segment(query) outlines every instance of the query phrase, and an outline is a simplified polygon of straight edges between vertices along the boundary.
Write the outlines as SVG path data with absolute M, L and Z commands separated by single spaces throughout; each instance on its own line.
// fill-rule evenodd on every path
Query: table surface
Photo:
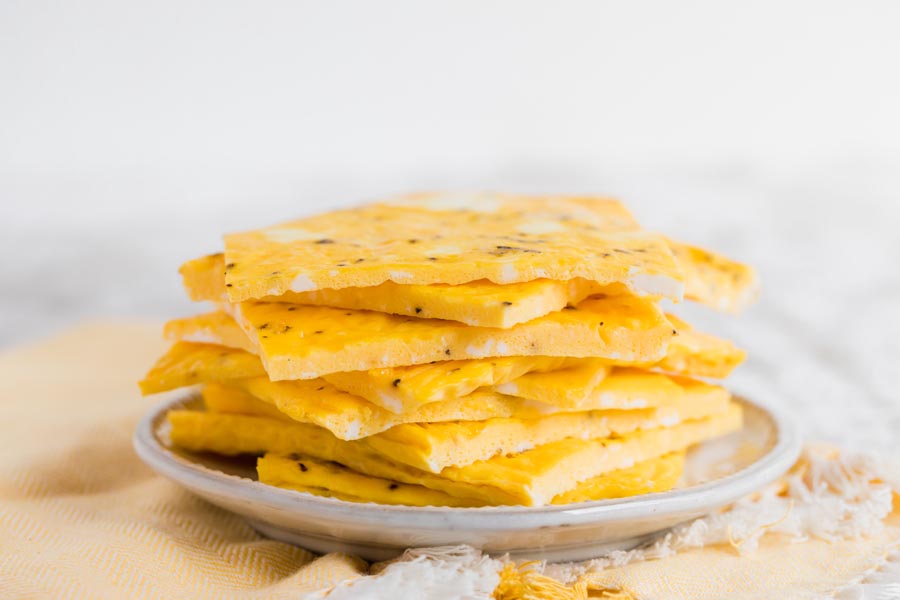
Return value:
M 331 555 L 317 560 L 303 549 L 260 538 L 243 520 L 216 509 L 142 465 L 132 449 L 131 439 L 138 420 L 159 398 L 139 398 L 135 382 L 166 345 L 159 337 L 159 323 L 127 320 L 85 324 L 41 342 L 0 354 L 0 397 L 26 399 L 8 403 L 0 429 L 5 448 L 0 455 L 0 479 L 8 484 L 0 498 L 0 557 L 0 580 L 8 597 L 158 597 L 289 598 L 355 576 L 365 565 L 345 555 Z M 882 557 L 897 545 L 898 526 L 895 518 L 883 533 L 866 539 L 835 541 L 816 539 L 785 546 L 777 535 L 764 538 L 750 559 L 726 549 L 688 549 L 669 559 L 608 569 L 598 576 L 604 581 L 619 582 L 647 597 L 662 597 L 713 598 L 732 597 L 735 590 L 744 590 L 744 597 L 758 597 L 758 590 L 768 589 L 778 597 L 807 598 L 839 588 L 879 565 Z M 841 600 L 889 597 L 900 573 L 900 556 L 875 579 L 846 590 Z M 405 572 L 412 578 L 420 576 L 414 560 Z M 385 582 L 372 579 L 373 593 L 379 595 Z M 446 568 L 457 578 L 459 566 Z

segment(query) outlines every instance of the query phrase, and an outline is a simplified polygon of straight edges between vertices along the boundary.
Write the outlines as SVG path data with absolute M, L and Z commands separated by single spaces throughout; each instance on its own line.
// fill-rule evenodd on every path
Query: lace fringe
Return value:
M 850 539 L 879 534 L 884 529 L 884 519 L 891 513 L 895 492 L 900 489 L 900 469 L 897 465 L 856 454 L 843 454 L 829 446 L 808 447 L 798 462 L 780 481 L 718 512 L 677 527 L 650 544 L 627 551 L 615 551 L 606 556 L 579 563 L 546 564 L 539 562 L 516 564 L 505 557 L 492 558 L 469 546 L 457 546 L 409 550 L 397 559 L 372 566 L 369 576 L 341 584 L 330 591 L 312 597 L 333 599 L 402 598 L 413 597 L 451 599 L 542 600 L 578 600 L 590 597 L 614 600 L 632 600 L 634 596 L 625 589 L 590 589 L 578 579 L 586 574 L 639 561 L 665 558 L 687 549 L 726 543 L 740 554 L 753 553 L 765 532 L 776 532 L 796 542 L 812 538 L 828 540 Z M 899 585 L 885 582 L 874 572 L 840 598 L 846 599 L 870 597 L 854 595 L 853 589 L 868 586 L 875 593 L 900 593 Z M 900 556 L 900 551 L 885 562 L 884 571 L 900 576 Z

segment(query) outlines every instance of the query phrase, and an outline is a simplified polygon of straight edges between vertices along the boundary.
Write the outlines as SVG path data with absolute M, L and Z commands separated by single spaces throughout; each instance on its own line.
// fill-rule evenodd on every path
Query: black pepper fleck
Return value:
M 399 488 L 399 485 L 396 483 L 391 483 L 389 486 L 389 490 L 395 490 Z
M 229 283 L 226 283 L 226 287 L 231 288 L 229 287 L 233 287 L 233 284 Z
M 315 244 L 333 244 L 334 240 L 326 238 L 316 240 Z
M 392 385 L 395 387 L 399 386 L 401 379 L 397 378 L 399 379 L 395 379 L 392 381 Z
M 306 472 L 308 471 L 308 467 L 303 463 L 302 462 L 298 463 L 299 467 L 302 472 Z
M 313 333 L 317 334 L 321 334 L 325 332 L 322 330 L 317 330 Z
M 422 312 L 422 308 L 420 307 L 415 307 L 415 312 L 416 314 L 420 314 Z
M 494 247 L 501 253 L 508 251 L 517 251 L 529 253 L 541 253 L 541 251 L 535 249 L 529 248 L 517 247 L 505 245 L 498 245 Z M 499 254 L 497 253 L 491 253 L 494 254 Z
M 450 348 L 446 348 L 444 353 L 446 354 L 444 355 L 450 356 L 451 354 L 451 350 Z
M 513 304 L 513 302 L 509 301 L 504 301 L 501 303 L 505 306 L 512 306 Z

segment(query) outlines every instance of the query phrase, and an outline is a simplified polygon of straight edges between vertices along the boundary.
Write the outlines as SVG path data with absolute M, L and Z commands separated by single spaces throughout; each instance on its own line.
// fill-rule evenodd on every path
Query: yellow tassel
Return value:
M 536 563 L 526 563 L 519 565 L 507 563 L 500 573 L 500 581 L 493 593 L 494 600 L 587 600 L 589 596 L 589 586 L 587 582 L 580 581 L 570 586 L 536 572 L 530 566 Z M 633 596 L 626 591 L 619 589 L 590 587 L 590 597 L 611 600 L 635 600 Z

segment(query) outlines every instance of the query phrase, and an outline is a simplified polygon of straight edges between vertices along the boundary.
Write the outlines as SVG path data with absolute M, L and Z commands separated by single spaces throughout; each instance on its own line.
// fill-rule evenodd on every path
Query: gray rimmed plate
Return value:
M 149 412 L 139 424 L 133 442 L 138 455 L 152 469 L 216 505 L 238 514 L 263 535 L 323 553 L 339 551 L 378 561 L 394 557 L 407 548 L 459 544 L 468 544 L 496 554 L 508 553 L 517 558 L 569 561 L 590 559 L 612 550 L 629 548 L 668 528 L 711 512 L 778 479 L 798 459 L 801 443 L 797 431 L 776 411 L 743 398 L 736 398 L 744 407 L 744 426 L 741 431 L 698 445 L 688 453 L 685 474 L 675 490 L 620 499 L 540 507 L 497 507 L 471 508 L 413 507 L 348 502 L 269 486 L 256 481 L 255 461 L 184 452 L 167 443 L 165 412 L 173 408 L 201 408 L 201 402 L 195 394 L 165 401 Z

